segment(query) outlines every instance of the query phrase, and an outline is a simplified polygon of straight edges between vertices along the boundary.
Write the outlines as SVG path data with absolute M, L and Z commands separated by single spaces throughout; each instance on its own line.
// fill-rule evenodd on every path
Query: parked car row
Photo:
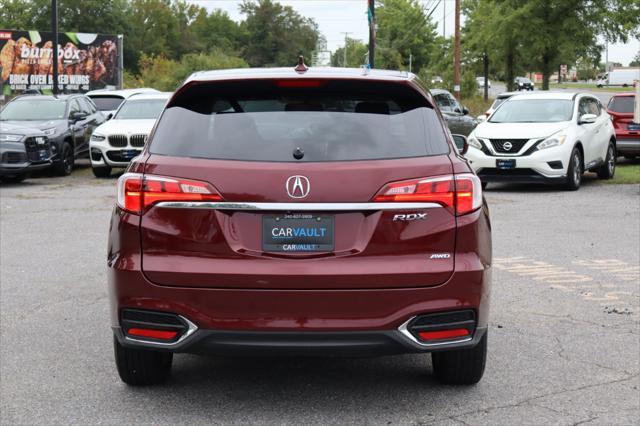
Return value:
M 485 186 L 491 182 L 527 183 L 533 182 L 563 185 L 568 190 L 577 190 L 580 186 L 583 173 L 587 171 L 596 172 L 600 179 L 609 179 L 614 176 L 617 156 L 622 155 L 631 158 L 640 155 L 640 124 L 632 122 L 634 94 L 628 93 L 613 96 L 606 109 L 596 97 L 586 93 L 538 92 L 531 94 L 520 94 L 509 92 L 499 96 L 486 114 L 488 119 L 482 121 L 468 137 L 465 155 Z
M 145 144 L 151 130 L 169 98 L 172 93 L 156 92 L 139 93 L 126 99 L 113 114 L 113 118 L 96 129 L 91 137 L 90 143 L 92 171 L 96 177 L 106 177 L 110 175 L 113 168 L 124 168 L 129 165 L 130 160 L 140 154 Z
M 3 124 L 18 127 L 40 130 L 47 138 L 51 153 L 50 158 L 53 172 L 58 175 L 67 175 L 71 173 L 76 158 L 88 157 L 89 148 L 89 139 L 94 129 L 107 120 L 87 96 L 78 94 L 73 95 L 27 95 L 16 97 L 5 106 L 0 113 L 0 120 Z M 22 159 L 15 156 L 3 156 L 2 169 L 12 169 L 11 174 L 14 180 L 26 177 L 32 170 L 31 165 L 24 163 L 22 168 L 16 166 L 17 162 Z
M 114 150 L 104 151 L 97 145 L 100 154 L 92 156 L 97 158 L 98 165 L 102 156 L 108 159 L 100 164 L 104 167 L 98 169 L 96 176 L 102 175 L 113 166 L 126 167 L 129 160 L 139 152 L 154 121 L 169 96 L 153 89 L 136 89 L 132 90 L 90 92 L 86 95 L 80 94 L 47 95 L 39 94 L 17 96 L 5 105 L 0 112 L 0 180 L 7 182 L 19 182 L 28 177 L 32 172 L 44 169 L 51 169 L 54 174 L 61 176 L 69 175 L 73 170 L 76 158 L 90 158 L 90 144 L 94 142 L 92 136 L 97 128 L 107 122 L 114 114 L 111 108 L 119 109 L 126 100 L 138 95 L 147 94 L 158 99 L 156 107 L 150 107 L 143 102 L 136 104 L 137 108 L 129 108 L 131 112 L 124 115 L 149 119 L 154 114 L 150 124 L 138 123 L 139 129 L 131 142 L 105 142 L 118 148 L 119 155 Z M 111 157 L 119 161 L 108 162 Z

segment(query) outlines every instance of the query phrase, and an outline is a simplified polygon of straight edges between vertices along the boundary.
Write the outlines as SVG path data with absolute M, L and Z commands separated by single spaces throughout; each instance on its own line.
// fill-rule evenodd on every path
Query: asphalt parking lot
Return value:
M 119 381 L 113 361 L 105 272 L 107 229 L 114 198 L 115 179 L 95 180 L 86 166 L 67 178 L 42 177 L 0 187 L 0 416 L 1 424 L 71 424 L 176 423 L 291 424 L 637 424 L 640 412 L 640 185 L 600 185 L 594 177 L 586 178 L 579 192 L 567 192 L 553 188 L 492 185 L 486 193 L 493 220 L 494 265 L 488 364 L 484 378 L 476 387 L 442 387 L 431 377 L 429 356 L 413 355 L 368 359 L 307 358 L 303 359 L 213 358 L 177 355 L 170 381 L 155 388 L 129 388 Z

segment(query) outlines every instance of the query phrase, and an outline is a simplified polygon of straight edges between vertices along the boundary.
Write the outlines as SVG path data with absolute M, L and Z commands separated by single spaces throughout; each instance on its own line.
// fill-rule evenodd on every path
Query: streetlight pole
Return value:
M 454 96 L 460 101 L 460 0 L 455 0 L 455 30 L 454 53 Z
M 51 3 L 52 10 L 51 15 L 51 24 L 53 36 L 52 57 L 52 74 L 53 82 L 52 91 L 54 95 L 57 95 L 59 91 L 58 84 L 58 41 L 58 19 L 57 0 L 52 0 Z
M 341 32 L 343 33 L 345 37 L 345 41 L 343 53 L 343 67 L 347 67 L 347 51 L 348 39 L 348 35 L 352 33 L 353 32 Z
M 443 39 L 446 38 L 446 16 L 446 1 L 447 0 L 443 1 L 443 24 L 442 33 Z

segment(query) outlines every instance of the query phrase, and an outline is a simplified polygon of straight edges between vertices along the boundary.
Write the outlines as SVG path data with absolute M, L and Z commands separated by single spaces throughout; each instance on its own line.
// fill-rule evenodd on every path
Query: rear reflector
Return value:
M 437 203 L 452 210 L 458 215 L 463 215 L 478 209 L 482 204 L 482 189 L 480 180 L 475 174 L 465 174 L 416 179 L 389 183 L 374 197 L 373 201 L 380 202 L 428 202 Z
M 451 339 L 460 337 L 469 336 L 469 330 L 462 328 L 458 329 L 445 330 L 433 331 L 422 331 L 418 333 L 420 340 L 434 340 Z
M 175 338 L 178 333 L 177 331 L 165 330 L 144 329 L 140 328 L 132 328 L 127 331 L 128 336 L 129 335 L 143 337 L 158 339 L 163 340 L 171 340 Z
M 140 174 L 136 173 L 125 173 L 118 179 L 118 192 L 117 203 L 123 210 L 135 214 L 141 214 L 153 204 L 163 201 L 192 201 L 196 202 L 209 201 L 221 201 L 222 198 L 211 185 L 205 182 L 183 179 Z

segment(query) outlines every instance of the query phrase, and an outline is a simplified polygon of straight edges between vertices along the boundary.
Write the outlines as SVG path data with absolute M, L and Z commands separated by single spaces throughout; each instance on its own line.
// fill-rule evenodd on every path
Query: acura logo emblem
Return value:
M 511 142 L 507 142 L 503 143 L 503 149 L 507 151 L 509 151 L 511 150 L 513 146 Z
M 304 176 L 300 175 L 295 175 L 288 178 L 285 185 L 288 195 L 292 198 L 304 198 L 309 194 L 310 190 L 310 183 L 308 178 Z

